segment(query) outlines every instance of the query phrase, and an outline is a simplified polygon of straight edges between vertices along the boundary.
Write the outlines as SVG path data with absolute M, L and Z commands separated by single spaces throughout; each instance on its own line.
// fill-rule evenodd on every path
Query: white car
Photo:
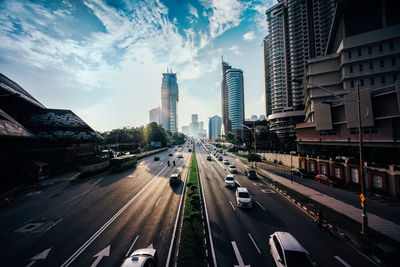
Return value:
M 237 206 L 240 208 L 251 208 L 253 205 L 251 197 L 246 187 L 239 187 L 236 189 L 235 198 L 236 196 Z
M 184 155 L 180 154 L 179 153 L 178 158 L 183 158 L 183 156 Z
M 270 236 L 269 242 L 270 248 L 270 252 L 275 262 L 277 267 L 285 266 L 289 267 L 294 266 L 316 266 L 316 263 L 312 261 L 308 253 L 301 245 L 290 233 L 286 232 L 276 232 Z
M 238 172 L 236 167 L 234 166 L 236 165 L 229 165 L 229 166 L 228 170 L 232 173 L 237 173 Z
M 223 164 L 228 165 L 229 165 L 229 160 L 225 159 L 223 159 Z
M 124 267 L 143 267 L 145 266 L 154 267 L 157 265 L 156 254 L 156 250 L 153 248 L 147 248 L 143 249 L 139 249 L 134 251 L 129 257 L 125 259 L 121 266 Z
M 235 187 L 236 183 L 235 181 L 235 177 L 232 175 L 227 175 L 225 179 L 225 187 Z

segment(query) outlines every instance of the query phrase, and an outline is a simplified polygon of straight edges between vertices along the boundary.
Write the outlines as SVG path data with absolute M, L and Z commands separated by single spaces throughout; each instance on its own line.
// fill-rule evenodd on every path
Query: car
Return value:
M 206 160 L 211 161 L 212 159 L 210 155 L 207 155 Z
M 154 161 L 159 161 L 160 159 L 160 157 L 159 156 L 155 156 L 154 159 Z
M 255 170 L 250 168 L 246 168 L 245 175 L 246 177 L 247 175 L 248 179 L 257 179 L 257 175 Z
M 222 161 L 223 160 L 222 156 L 218 156 L 218 161 Z
M 226 151 L 224 151 L 223 154 L 225 157 L 227 155 Z
M 173 156 L 173 154 L 171 153 L 169 153 L 168 156 Z
M 235 177 L 232 175 L 227 175 L 225 179 L 225 187 L 234 187 L 236 186 Z
M 334 186 L 337 187 L 343 185 L 343 182 L 339 180 L 336 178 L 330 177 L 326 175 L 322 174 L 319 174 L 315 176 L 315 180 L 319 183 L 327 184 L 328 185 L 332 187 Z
M 192 152 L 192 150 L 190 149 L 188 149 L 188 152 Z
M 183 158 L 183 156 L 184 155 L 180 154 L 179 153 L 178 158 Z
M 288 267 L 295 266 L 316 266 L 316 263 L 312 261 L 309 254 L 301 245 L 290 233 L 286 232 L 275 232 L 269 237 L 270 252 L 275 263 L 278 267 L 284 266 Z
M 237 205 L 240 208 L 252 208 L 253 204 L 252 199 L 246 187 L 238 187 L 235 194 Z
M 296 175 L 302 178 L 305 178 L 309 177 L 309 173 L 302 169 L 292 168 L 290 171 L 291 174 Z
M 146 248 L 142 249 L 139 249 L 134 251 L 129 257 L 125 259 L 121 266 L 124 267 L 153 267 L 157 266 L 157 262 L 156 251 L 154 248 Z
M 228 165 L 229 165 L 229 160 L 227 159 L 223 159 L 223 164 Z
M 234 166 L 236 165 L 229 165 L 228 170 L 232 173 L 237 173 L 238 171 L 236 167 Z
M 170 184 L 172 185 L 179 184 L 181 180 L 181 178 L 180 174 L 176 173 L 174 175 L 173 173 L 170 177 Z

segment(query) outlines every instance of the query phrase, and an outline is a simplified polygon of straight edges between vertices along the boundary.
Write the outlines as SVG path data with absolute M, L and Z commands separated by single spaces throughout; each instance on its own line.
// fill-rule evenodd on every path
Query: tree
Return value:
M 153 142 L 160 142 L 162 146 L 165 146 L 168 140 L 168 134 L 166 130 L 160 125 L 155 122 L 150 123 L 145 126 L 144 130 L 144 136 L 147 144 L 150 145 L 152 141 Z

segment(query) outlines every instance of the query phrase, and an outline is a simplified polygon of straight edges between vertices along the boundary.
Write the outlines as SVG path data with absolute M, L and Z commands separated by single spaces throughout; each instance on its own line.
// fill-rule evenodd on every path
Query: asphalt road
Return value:
M 285 231 L 291 233 L 311 255 L 312 259 L 320 266 L 374 266 L 372 263 L 342 241 L 329 236 L 317 226 L 313 220 L 297 207 L 270 188 L 262 180 L 248 180 L 244 174 L 245 166 L 231 156 L 223 156 L 238 168 L 239 173 L 235 175 L 237 182 L 248 189 L 255 203 L 252 209 L 245 210 L 237 207 L 233 189 L 224 188 L 224 178 L 228 174 L 227 165 L 223 165 L 221 161 L 217 161 L 214 157 L 212 161 L 205 160 L 208 153 L 204 146 L 197 146 L 196 154 L 203 186 L 211 231 L 215 257 L 218 266 L 232 266 L 241 264 L 255 266 L 275 266 L 269 251 L 268 236 L 276 231 Z
M 62 179 L 46 181 L 24 196 L 19 198 L 13 205 L 0 211 L 0 258 L 1 266 L 91 266 L 96 263 L 100 266 L 120 266 L 126 256 L 137 249 L 152 246 L 157 250 L 159 266 L 165 266 L 168 256 L 183 186 L 183 182 L 173 188 L 169 184 L 169 176 L 173 173 L 180 172 L 183 179 L 186 179 L 190 156 L 186 149 L 177 152 L 170 150 L 158 154 L 162 161 L 154 161 L 153 156 L 140 160 L 135 168 L 116 173 L 107 172 L 94 177 L 82 179 Z M 176 166 L 167 166 L 166 161 L 175 158 Z M 181 159 L 176 158 L 180 152 L 185 157 Z M 174 152 L 173 157 L 167 155 Z

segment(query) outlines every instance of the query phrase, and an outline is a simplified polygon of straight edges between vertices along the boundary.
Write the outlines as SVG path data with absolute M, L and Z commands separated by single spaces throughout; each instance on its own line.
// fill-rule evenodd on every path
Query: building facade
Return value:
M 243 124 L 245 116 L 244 111 L 244 88 L 243 75 L 243 71 L 239 69 L 235 69 L 231 68 L 226 71 L 226 82 L 228 94 L 228 117 L 232 131 L 236 133 L 241 134 L 243 129 Z
M 209 140 L 214 140 L 219 139 L 221 138 L 221 134 L 222 118 L 216 115 L 214 116 L 209 118 Z
M 160 117 L 161 112 L 160 107 L 156 107 L 158 108 L 154 108 L 149 111 L 149 123 L 154 122 L 158 123 L 159 124 L 161 122 Z
M 226 82 L 226 71 L 232 68 L 228 63 L 223 61 L 223 57 L 222 60 L 222 72 L 221 91 L 221 101 L 222 113 L 222 117 L 224 128 L 227 131 L 231 131 L 231 126 L 229 121 L 228 110 L 228 90 Z
M 294 79 L 302 79 L 307 60 L 324 53 L 328 39 L 328 35 L 333 18 L 335 7 L 335 0 L 280 0 L 277 4 L 266 11 L 269 34 L 264 40 L 265 92 L 266 92 L 266 113 L 272 131 L 276 132 L 278 136 L 282 138 L 286 134 L 295 137 L 295 125 L 304 120 L 304 98 L 302 85 L 293 82 Z
M 163 73 L 161 89 L 161 123 L 164 128 L 168 131 L 173 133 L 177 132 L 178 128 L 177 119 L 177 103 L 179 100 L 179 94 L 176 73 L 172 73 L 172 70 L 168 71 L 167 69 L 167 73 Z

